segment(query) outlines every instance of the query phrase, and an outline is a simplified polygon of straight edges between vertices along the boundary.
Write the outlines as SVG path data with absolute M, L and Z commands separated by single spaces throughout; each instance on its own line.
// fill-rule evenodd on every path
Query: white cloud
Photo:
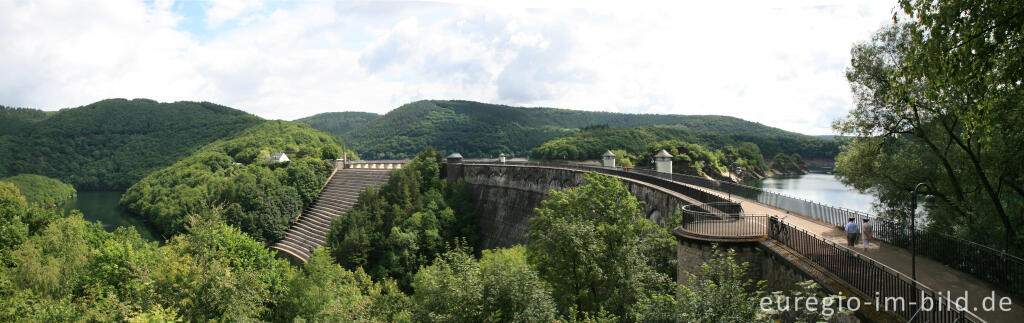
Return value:
M 876 1 L 838 2 L 823 6 L 818 2 L 750 2 L 745 5 L 688 4 L 669 7 L 649 2 L 623 8 L 620 3 L 569 3 L 553 9 L 521 9 L 548 4 L 519 2 L 447 4 L 416 2 L 295 2 L 216 1 L 204 7 L 203 20 L 177 10 L 182 3 L 112 0 L 85 4 L 50 1 L 0 2 L 0 88 L 0 104 L 51 109 L 80 105 L 111 97 L 146 97 L 162 101 L 207 100 L 246 110 L 267 118 L 293 119 L 325 111 L 358 110 L 382 113 L 409 101 L 420 99 L 464 99 L 518 105 L 644 113 L 727 114 L 806 134 L 830 133 L 829 122 L 852 107 L 848 87 L 843 75 L 852 43 L 866 39 L 890 18 L 894 4 Z
M 212 5 L 206 12 L 207 23 L 210 28 L 214 28 L 218 27 L 224 23 L 244 16 L 263 7 L 263 2 L 259 0 L 211 0 Z

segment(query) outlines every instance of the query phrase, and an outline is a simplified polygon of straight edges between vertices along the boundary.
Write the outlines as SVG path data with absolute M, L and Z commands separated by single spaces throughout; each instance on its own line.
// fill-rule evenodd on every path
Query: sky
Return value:
M 868 40 L 876 30 L 891 22 L 896 0 L 801 1 L 515 1 L 252 1 L 230 0 L 200 1 L 146 0 L 48 1 L 0 0 L 0 105 L 54 110 L 80 106 L 108 98 L 148 98 L 163 102 L 208 101 L 247 111 L 264 118 L 291 120 L 324 112 L 349 111 L 386 112 L 408 102 L 425 99 L 459 99 L 520 106 L 634 113 L 729 115 L 796 132 L 813 135 L 834 134 L 830 123 L 854 107 L 845 74 L 853 44 Z

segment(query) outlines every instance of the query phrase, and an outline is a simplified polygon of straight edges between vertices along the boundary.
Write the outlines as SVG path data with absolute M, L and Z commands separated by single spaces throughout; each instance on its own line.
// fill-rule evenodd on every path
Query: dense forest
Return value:
M 369 159 L 409 158 L 428 146 L 446 153 L 459 152 L 468 157 L 496 157 L 499 153 L 522 157 L 546 141 L 562 136 L 576 133 L 583 128 L 602 125 L 618 128 L 660 125 L 675 126 L 670 135 L 656 134 L 661 140 L 676 139 L 683 131 L 694 138 L 720 146 L 751 142 L 757 143 L 768 157 L 780 152 L 789 154 L 798 153 L 805 157 L 830 159 L 838 153 L 838 145 L 833 141 L 793 133 L 732 117 L 704 115 L 665 115 L 595 112 L 548 108 L 525 108 L 466 101 L 450 101 L 433 100 L 414 102 L 401 106 L 378 118 L 359 113 L 347 114 L 323 114 L 299 120 L 342 137 L 357 151 Z M 350 127 L 365 122 L 362 126 Z
M 152 171 L 165 167 L 187 156 L 204 145 L 262 122 L 260 118 L 241 111 L 206 102 L 189 102 L 161 103 L 144 99 L 110 99 L 76 108 L 65 109 L 55 112 L 46 112 L 30 109 L 0 108 L 0 172 L 0 176 L 11 176 L 24 173 L 37 174 L 57 179 L 73 185 L 80 190 L 121 190 L 133 184 Z
M 55 179 L 33 174 L 20 174 L 15 176 L 4 178 L 0 178 L 0 182 L 5 182 L 10 183 L 17 187 L 28 203 L 43 206 L 58 206 L 76 196 L 77 192 L 72 186 Z
M 396 279 L 402 289 L 409 289 L 415 271 L 426 265 L 446 249 L 446 245 L 459 240 L 468 247 L 474 246 L 476 239 L 476 216 L 471 198 L 463 183 L 450 184 L 441 179 L 440 172 L 442 154 L 431 149 L 427 149 L 401 168 L 392 172 L 390 178 L 379 190 L 371 188 L 361 192 L 357 202 L 348 213 L 333 220 L 327 241 L 338 263 L 349 269 L 363 268 L 373 277 L 378 279 L 389 277 Z
M 641 154 L 647 151 L 650 144 L 661 141 L 676 140 L 697 144 L 712 150 L 721 149 L 728 146 L 737 147 L 744 143 L 754 143 L 765 159 L 770 158 L 780 153 L 795 154 L 814 159 L 832 159 L 838 152 L 838 142 L 806 136 L 801 137 L 773 135 L 766 133 L 758 135 L 732 134 L 728 131 L 717 132 L 695 131 L 691 128 L 679 126 L 612 127 L 600 125 L 587 127 L 568 135 L 552 139 L 533 149 L 531 157 L 538 159 L 562 159 L 575 160 L 598 159 L 606 150 L 623 149 L 634 154 Z M 742 127 L 736 123 L 735 127 Z
M 129 188 L 122 197 L 121 204 L 130 211 L 150 221 L 167 237 L 185 230 L 189 220 L 188 215 L 212 208 L 220 208 L 227 223 L 242 230 L 260 241 L 274 241 L 283 238 L 285 232 L 303 208 L 313 202 L 334 167 L 324 159 L 335 159 L 342 155 L 341 145 L 330 135 L 303 124 L 279 121 L 266 121 L 259 125 L 247 129 L 228 139 L 220 140 L 203 147 L 196 153 L 166 168 L 156 171 Z M 285 163 L 266 163 L 266 159 L 274 152 L 287 152 L 292 161 Z
M 346 137 L 349 132 L 362 126 L 376 119 L 381 117 L 381 115 L 367 112 L 331 112 L 317 114 L 309 117 L 298 119 L 293 121 L 304 123 L 321 130 L 341 137 Z
M 604 152 L 611 150 L 616 154 L 617 165 L 625 167 L 652 167 L 653 155 L 663 149 L 673 155 L 673 167 L 675 173 L 721 178 L 726 171 L 735 173 L 738 167 L 741 171 L 738 176 L 744 178 L 759 178 L 776 174 L 792 174 L 808 172 L 799 154 L 786 155 L 780 152 L 775 154 L 771 162 L 766 164 L 765 155 L 758 144 L 751 142 L 738 142 L 727 136 L 693 132 L 680 126 L 662 126 L 619 128 L 604 126 L 586 127 L 577 133 L 549 140 L 532 151 L 531 158 L 542 160 L 576 160 L 599 159 Z M 814 152 L 819 158 L 824 158 L 821 148 L 836 144 L 822 140 L 805 140 L 792 142 L 791 150 Z M 766 143 L 764 137 L 757 142 Z M 792 166 L 793 162 L 801 166 Z M 766 141 L 771 146 L 773 141 Z
M 647 243 L 662 231 L 640 215 L 639 203 L 618 180 L 591 174 L 590 185 L 556 194 L 543 207 L 531 233 L 531 244 L 508 249 L 483 250 L 479 258 L 468 249 L 456 244 L 415 270 L 408 292 L 400 289 L 393 278 L 373 278 L 361 269 L 350 270 L 335 264 L 330 247 L 316 250 L 308 262 L 295 267 L 265 248 L 263 243 L 224 221 L 217 209 L 200 210 L 189 217 L 186 232 L 168 239 L 163 246 L 143 240 L 133 228 L 124 227 L 106 233 L 98 224 L 84 221 L 76 210 L 64 218 L 58 211 L 29 205 L 12 184 L 0 183 L 0 239 L 0 320 L 7 322 L 125 321 L 138 322 L 223 321 L 435 322 L 440 321 L 467 322 L 499 321 L 522 322 L 704 321 L 727 316 L 737 322 L 771 322 L 780 314 L 760 311 L 758 297 L 767 292 L 743 277 L 748 265 L 736 263 L 731 254 L 718 252 L 700 271 L 687 275 L 688 284 L 677 285 L 648 261 L 661 244 Z M 566 284 L 577 274 L 585 276 L 589 284 Z M 582 248 L 561 248 L 565 241 L 577 241 Z M 609 210 L 595 214 L 573 211 L 586 208 Z M 415 231 L 409 235 L 431 234 Z

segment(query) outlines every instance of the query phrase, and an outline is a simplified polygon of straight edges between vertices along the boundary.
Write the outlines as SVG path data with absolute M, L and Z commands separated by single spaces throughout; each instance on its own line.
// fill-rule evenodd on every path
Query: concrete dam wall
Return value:
M 451 181 L 461 178 L 465 181 L 475 201 L 479 219 L 480 246 L 485 249 L 500 247 L 507 247 L 526 243 L 526 234 L 529 229 L 529 219 L 536 215 L 535 211 L 551 190 L 560 190 L 584 185 L 584 172 L 578 170 L 535 166 L 478 165 L 470 164 L 447 164 L 447 179 Z M 656 222 L 661 222 L 664 214 L 668 214 L 687 202 L 665 190 L 653 187 L 648 184 L 620 177 L 631 193 L 644 203 L 646 217 Z
M 447 163 L 444 167 L 444 175 L 448 181 L 464 180 L 474 200 L 478 218 L 479 243 L 482 249 L 513 246 L 527 243 L 526 235 L 529 230 L 529 219 L 536 215 L 535 211 L 548 196 L 550 191 L 576 187 L 585 184 L 583 171 L 549 166 Z M 843 289 L 837 281 L 778 243 L 771 240 L 754 240 L 741 242 L 719 241 L 708 241 L 677 235 L 677 278 L 679 283 L 685 283 L 686 272 L 695 273 L 701 264 L 710 259 L 714 247 L 736 250 L 737 261 L 750 263 L 747 278 L 754 280 L 766 280 L 770 290 L 794 290 L 798 281 L 813 280 L 820 282 L 826 291 L 833 293 L 843 291 L 850 295 L 849 290 Z M 644 203 L 645 216 L 660 224 L 665 216 L 686 205 L 699 203 L 692 198 L 654 184 L 618 176 L 632 194 Z M 840 322 L 857 322 L 856 317 L 843 317 Z

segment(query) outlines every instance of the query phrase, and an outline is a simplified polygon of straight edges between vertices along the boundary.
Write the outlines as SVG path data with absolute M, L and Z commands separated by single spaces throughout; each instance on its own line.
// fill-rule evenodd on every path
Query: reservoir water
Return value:
M 117 227 L 126 226 L 136 227 L 135 228 L 143 239 L 154 241 L 158 240 L 151 229 L 145 223 L 129 214 L 119 207 L 118 203 L 122 193 L 120 192 L 78 192 L 77 198 L 70 200 L 62 206 L 66 215 L 72 210 L 77 209 L 81 211 L 85 220 L 91 222 L 99 221 L 106 231 L 114 231 Z
M 871 213 L 872 203 L 876 200 L 873 195 L 862 193 L 851 187 L 845 185 L 832 174 L 816 173 L 810 173 L 803 175 L 787 175 L 768 178 L 760 180 L 745 181 L 744 184 L 761 188 L 765 190 L 805 199 L 829 205 L 842 207 L 853 210 Z

